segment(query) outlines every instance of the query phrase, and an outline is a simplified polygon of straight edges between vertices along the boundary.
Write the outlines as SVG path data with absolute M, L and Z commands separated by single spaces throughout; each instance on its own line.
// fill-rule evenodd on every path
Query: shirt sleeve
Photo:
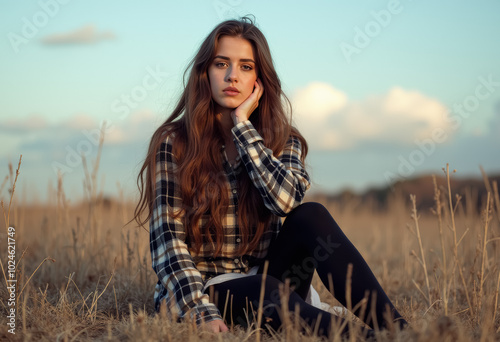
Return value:
M 264 146 L 263 139 L 250 121 L 246 120 L 237 124 L 232 128 L 233 138 L 240 156 L 251 179 L 263 198 L 265 206 L 274 214 L 280 216 L 285 216 L 302 202 L 306 192 L 310 187 L 310 179 L 301 160 L 301 144 L 299 139 L 291 136 L 287 142 L 282 152 L 275 157 L 272 150 Z
M 209 302 L 209 296 L 203 293 L 203 282 L 201 274 L 195 266 L 187 245 L 185 228 L 180 218 L 173 219 L 170 214 L 178 211 L 182 204 L 178 182 L 171 172 L 175 170 L 176 165 L 172 150 L 172 138 L 168 137 L 161 145 L 156 154 L 156 174 L 155 178 L 156 186 L 153 212 L 150 223 L 150 247 L 152 259 L 152 266 L 158 277 L 157 288 L 155 294 L 155 301 L 158 309 L 160 301 L 165 300 L 168 309 L 183 319 L 188 313 L 199 325 L 202 321 L 207 322 L 217 319 L 222 319 L 220 313 L 215 304 Z

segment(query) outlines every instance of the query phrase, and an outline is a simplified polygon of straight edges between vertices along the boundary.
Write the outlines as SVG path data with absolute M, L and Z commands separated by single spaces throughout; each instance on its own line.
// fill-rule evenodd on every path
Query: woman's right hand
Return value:
M 229 331 L 228 330 L 228 328 L 221 319 L 217 319 L 204 324 L 204 328 L 208 331 L 216 333 Z
M 255 87 L 253 91 L 246 100 L 245 100 L 236 108 L 231 112 L 231 116 L 235 125 L 238 123 L 249 119 L 254 110 L 258 107 L 259 101 L 263 94 L 264 90 L 262 81 L 258 78 L 254 84 Z

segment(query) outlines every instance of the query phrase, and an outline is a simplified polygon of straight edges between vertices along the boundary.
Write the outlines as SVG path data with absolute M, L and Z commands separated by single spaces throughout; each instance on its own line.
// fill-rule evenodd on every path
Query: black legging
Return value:
M 385 320 L 388 314 L 401 328 L 408 324 L 401 316 L 390 301 L 362 256 L 345 235 L 324 206 L 318 203 L 309 202 L 301 205 L 289 213 L 277 238 L 270 247 L 266 258 L 269 262 L 265 285 L 263 324 L 268 324 L 276 331 L 281 325 L 281 305 L 279 291 L 279 285 L 290 279 L 290 286 L 294 289 L 290 294 L 288 302 L 288 310 L 293 313 L 297 303 L 299 307 L 300 317 L 312 327 L 319 323 L 319 332 L 327 337 L 331 329 L 332 315 L 305 302 L 315 269 L 324 284 L 329 289 L 329 273 L 333 284 L 334 297 L 347 308 L 346 291 L 346 277 L 348 270 L 348 265 L 352 263 L 351 302 L 353 308 L 368 295 L 363 317 L 359 317 L 371 327 L 376 328 L 371 313 L 375 312 L 376 322 L 380 328 L 387 328 L 389 323 Z M 228 290 L 231 296 L 227 303 L 226 323 L 246 325 L 246 317 L 253 318 L 252 308 L 256 312 L 258 307 L 262 278 L 263 266 L 261 266 L 257 275 L 237 279 L 214 285 L 213 291 L 218 294 L 214 300 L 221 313 L 223 313 Z M 348 333 L 349 325 L 346 325 L 341 334 Z M 359 316 L 362 312 L 360 307 L 353 313 Z M 319 314 L 321 314 L 320 321 L 316 322 Z M 372 309 L 372 299 L 376 301 Z M 391 311 L 386 314 L 386 306 Z

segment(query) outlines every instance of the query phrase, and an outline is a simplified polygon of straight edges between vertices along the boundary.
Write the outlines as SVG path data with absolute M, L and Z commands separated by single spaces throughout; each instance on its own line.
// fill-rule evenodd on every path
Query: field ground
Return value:
M 15 334 L 8 333 L 9 312 L 7 282 L 0 286 L 0 339 L 10 341 L 161 341 L 201 341 L 208 340 L 231 341 L 252 340 L 277 341 L 313 341 L 319 338 L 298 333 L 291 321 L 282 331 L 270 336 L 253 329 L 234 328 L 231 332 L 217 336 L 197 330 L 189 323 L 175 323 L 166 317 L 153 313 L 153 293 L 156 277 L 151 267 L 147 230 L 126 223 L 132 218 L 134 203 L 125 199 L 103 199 L 95 188 L 88 186 L 88 200 L 75 204 L 65 197 L 61 181 L 48 203 L 28 206 L 15 198 L 10 209 L 9 223 L 1 228 L 0 253 L 4 279 L 8 278 L 8 226 L 15 226 L 16 276 L 16 303 Z M 453 216 L 451 211 L 448 189 L 439 187 L 439 205 L 421 210 L 413 218 L 411 200 L 394 195 L 389 200 L 387 210 L 379 211 L 353 200 L 342 204 L 327 201 L 320 197 L 308 197 L 307 201 L 320 201 L 326 206 L 362 254 L 401 313 L 411 324 L 411 330 L 402 332 L 381 332 L 377 338 L 381 341 L 500 341 L 499 285 L 500 279 L 500 217 L 498 191 L 482 201 L 489 204 L 488 211 L 485 205 L 479 213 L 469 209 L 466 197 L 459 199 L 452 194 Z M 334 306 L 335 300 L 316 278 L 315 284 L 323 301 Z M 7 190 L 0 189 L 4 210 L 7 214 L 10 197 Z M 332 340 L 340 340 L 339 336 L 332 336 Z

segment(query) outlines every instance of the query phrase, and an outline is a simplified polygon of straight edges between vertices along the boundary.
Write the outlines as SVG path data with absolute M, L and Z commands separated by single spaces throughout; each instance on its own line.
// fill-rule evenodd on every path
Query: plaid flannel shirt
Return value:
M 150 247 L 152 258 L 152 266 L 158 277 L 154 295 L 155 309 L 159 310 L 161 303 L 165 301 L 169 312 L 184 318 L 187 314 L 198 323 L 221 319 L 220 312 L 203 291 L 204 284 L 212 276 L 231 272 L 244 273 L 266 256 L 268 247 L 279 231 L 282 223 L 280 219 L 301 203 L 306 191 L 310 186 L 309 177 L 301 161 L 301 144 L 297 138 L 290 137 L 284 149 L 278 156 L 274 156 L 271 150 L 265 147 L 262 138 L 248 119 L 232 127 L 232 133 L 240 158 L 237 164 L 230 166 L 223 146 L 221 147 L 224 169 L 218 176 L 225 177 L 229 194 L 229 205 L 227 215 L 223 217 L 224 241 L 222 252 L 217 258 L 213 258 L 213 245 L 204 243 L 199 253 L 190 250 L 185 229 L 181 218 L 173 219 L 170 214 L 178 211 L 182 204 L 177 177 L 168 172 L 176 169 L 176 162 L 173 152 L 173 136 L 168 136 L 156 153 L 156 189 L 153 214 L 150 223 Z M 240 242 L 237 220 L 238 208 L 238 192 L 237 177 L 240 172 L 247 172 L 262 196 L 265 205 L 273 215 L 270 229 L 263 235 L 257 248 L 252 252 L 239 256 L 234 256 Z M 199 222 L 200 227 L 208 221 L 205 215 Z

